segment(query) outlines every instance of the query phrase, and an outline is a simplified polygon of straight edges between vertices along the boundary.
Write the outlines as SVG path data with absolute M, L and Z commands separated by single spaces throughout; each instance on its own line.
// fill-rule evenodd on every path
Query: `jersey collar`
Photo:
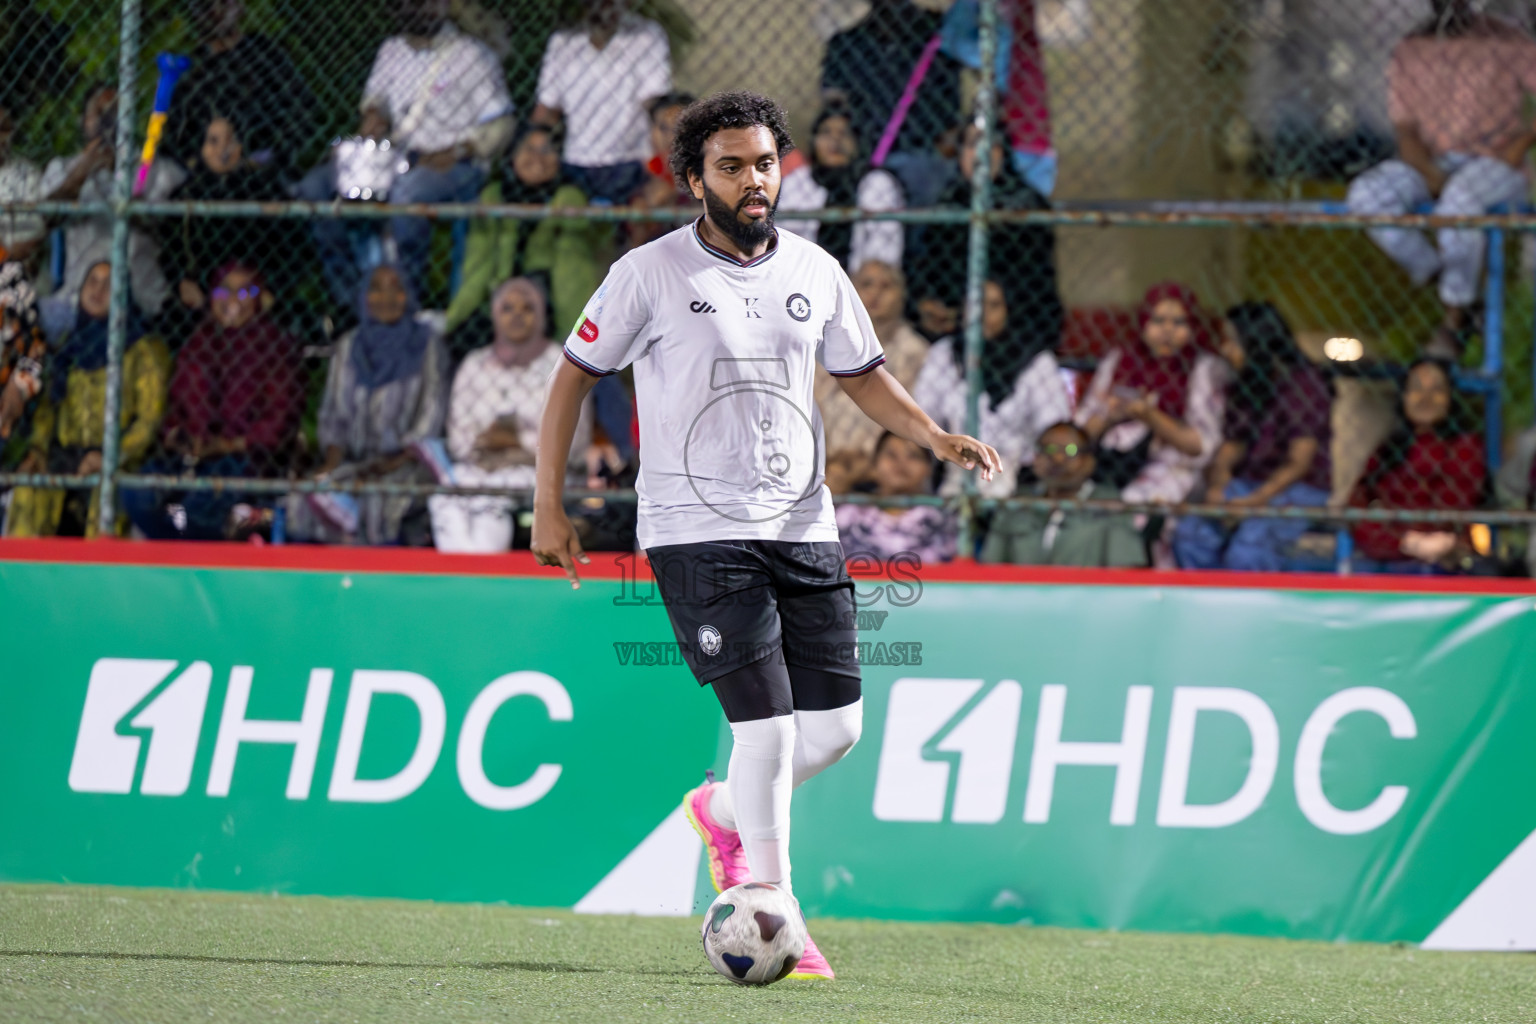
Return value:
M 738 267 L 747 268 L 759 266 L 777 253 L 779 240 L 776 228 L 773 241 L 768 249 L 761 255 L 749 261 L 743 261 L 731 254 L 709 244 L 702 236 L 698 228 L 704 218 L 702 216 L 692 223 L 692 232 L 697 242 L 705 251 L 719 259 Z

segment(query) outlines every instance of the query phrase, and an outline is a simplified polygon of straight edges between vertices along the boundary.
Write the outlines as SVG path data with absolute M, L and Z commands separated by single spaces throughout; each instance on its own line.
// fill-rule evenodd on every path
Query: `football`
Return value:
M 805 950 L 807 931 L 798 903 L 789 892 L 768 883 L 750 882 L 727 889 L 718 895 L 706 912 L 702 928 L 702 940 L 707 959 L 720 974 L 735 983 L 745 985 L 767 985 L 782 979 L 794 970 Z

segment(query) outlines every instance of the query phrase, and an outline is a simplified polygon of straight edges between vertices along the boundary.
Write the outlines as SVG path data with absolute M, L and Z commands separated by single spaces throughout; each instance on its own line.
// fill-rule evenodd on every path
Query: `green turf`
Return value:
M 767 989 L 739 989 L 713 974 L 700 953 L 696 920 L 576 916 L 566 911 L 490 906 L 45 886 L 0 886 L 0 1020 L 428 1021 L 1124 1021 L 1129 1022 L 1536 1021 L 1536 960 L 1521 954 L 1440 954 L 1383 946 L 1344 946 L 1226 937 L 1094 933 L 1035 928 L 816 920 L 813 931 L 840 976 L 834 983 L 784 982 Z

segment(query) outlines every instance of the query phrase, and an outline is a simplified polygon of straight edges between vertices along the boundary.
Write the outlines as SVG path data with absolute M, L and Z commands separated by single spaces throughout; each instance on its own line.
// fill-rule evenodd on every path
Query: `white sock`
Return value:
M 795 788 L 837 762 L 859 741 L 862 728 L 862 698 L 850 705 L 826 711 L 795 711 L 796 739 L 793 761 L 793 784 Z M 724 828 L 736 831 L 737 825 L 730 785 L 721 785 L 713 792 L 709 806 L 709 814 Z
M 733 818 L 739 832 L 752 878 L 790 889 L 789 839 L 790 813 L 796 728 L 794 716 L 788 715 L 730 724 L 734 739 L 727 781 Z
M 852 704 L 839 708 L 822 711 L 795 711 L 796 739 L 793 761 L 793 786 L 797 788 L 806 781 L 842 759 L 860 738 L 862 727 L 862 697 Z

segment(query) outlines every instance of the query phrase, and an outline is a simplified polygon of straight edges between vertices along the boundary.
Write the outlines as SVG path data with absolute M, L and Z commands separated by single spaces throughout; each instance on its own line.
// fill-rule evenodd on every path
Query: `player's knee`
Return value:
M 848 706 L 826 711 L 804 712 L 797 714 L 803 742 L 808 750 L 814 750 L 817 755 L 815 759 L 825 765 L 836 763 L 850 751 L 860 739 L 862 731 L 862 699 Z
M 731 723 L 734 753 L 757 760 L 788 763 L 792 757 L 796 739 L 796 724 L 794 715 L 779 715 L 771 717 Z

